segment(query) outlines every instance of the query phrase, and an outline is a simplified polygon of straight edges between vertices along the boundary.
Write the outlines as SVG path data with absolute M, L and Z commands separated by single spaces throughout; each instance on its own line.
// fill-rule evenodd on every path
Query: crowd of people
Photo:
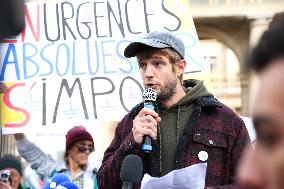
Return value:
M 137 104 L 117 125 L 113 139 L 104 154 L 102 164 L 98 170 L 88 164 L 89 155 L 96 149 L 92 135 L 82 126 L 75 126 L 66 133 L 66 147 L 63 161 L 56 161 L 37 146 L 35 142 L 31 142 L 23 133 L 14 134 L 19 155 L 30 165 L 45 182 L 51 183 L 53 178 L 57 175 L 62 174 L 68 177 L 73 184 L 80 189 L 121 189 L 123 184 L 120 178 L 120 170 L 126 155 L 134 154 L 140 157 L 143 163 L 143 174 L 148 174 L 153 177 L 162 177 L 175 170 L 181 169 L 195 164 L 207 162 L 207 166 L 205 182 L 205 188 L 261 188 L 278 189 L 283 188 L 284 182 L 282 178 L 284 167 L 283 161 L 284 155 L 284 89 L 281 84 L 284 79 L 284 14 L 277 14 L 269 28 L 263 35 L 258 44 L 252 51 L 247 61 L 252 69 L 259 73 L 260 87 L 253 110 L 252 116 L 257 136 L 256 144 L 252 146 L 250 142 L 249 134 L 243 121 L 235 112 L 219 101 L 208 91 L 202 81 L 190 79 L 184 81 L 183 74 L 188 63 L 185 59 L 185 47 L 183 41 L 169 32 L 154 31 L 147 34 L 140 41 L 130 43 L 125 49 L 124 54 L 126 58 L 136 57 L 144 88 L 153 88 L 157 94 L 154 111 L 144 107 L 144 102 Z M 15 156 L 7 154 L 0 159 L 1 180 L 0 189 L 24 189 L 22 163 Z M 152 139 L 150 154 L 141 150 L 146 135 Z M 134 184 L 133 188 L 140 188 L 142 177 L 139 182 Z M 5 92 L 5 86 L 1 83 L 1 93 Z
M 89 155 L 95 150 L 93 138 L 91 134 L 82 126 L 75 126 L 68 131 L 66 135 L 66 148 L 63 161 L 56 161 L 42 150 L 34 143 L 28 140 L 28 138 L 22 133 L 14 134 L 16 141 L 16 146 L 20 156 L 24 158 L 28 165 L 39 175 L 38 179 L 39 183 L 41 180 L 46 181 L 56 175 L 62 173 L 69 177 L 71 181 L 81 189 L 97 189 L 97 171 L 94 165 L 88 164 Z M 19 160 L 14 156 L 7 154 L 0 161 L 0 170 L 8 170 L 12 179 L 8 182 L 0 182 L 0 188 L 3 189 L 20 189 L 25 189 L 24 185 L 20 181 L 24 181 L 23 175 L 23 166 L 20 160 Z M 33 187 L 42 187 L 43 183 L 40 186 L 38 182 L 33 184 L 29 183 L 29 188 Z M 24 178 L 28 181 L 30 179 Z

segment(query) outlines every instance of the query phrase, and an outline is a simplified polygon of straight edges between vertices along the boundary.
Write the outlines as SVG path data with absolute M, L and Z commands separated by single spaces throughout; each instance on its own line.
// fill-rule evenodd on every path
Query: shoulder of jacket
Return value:
M 143 108 L 144 106 L 143 102 L 142 102 L 138 104 L 134 107 L 132 109 L 129 113 L 129 115 L 133 120 Z
M 217 99 L 212 95 L 213 96 L 206 96 L 200 97 L 196 99 L 198 105 L 203 106 L 218 106 L 220 107 L 224 105 Z
M 51 176 L 53 176 L 58 173 L 63 173 L 68 171 L 68 169 L 66 165 L 66 162 L 64 161 L 57 161 L 55 165 L 53 172 L 52 170 Z

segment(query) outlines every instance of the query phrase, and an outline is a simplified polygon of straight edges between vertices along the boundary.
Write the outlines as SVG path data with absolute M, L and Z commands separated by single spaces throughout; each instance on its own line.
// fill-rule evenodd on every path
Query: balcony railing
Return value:
M 240 79 L 238 78 L 232 78 L 230 79 L 213 79 L 211 80 L 212 84 L 212 88 L 213 87 L 211 92 L 222 102 L 228 106 L 233 109 L 237 112 L 241 109 L 242 104 L 241 97 L 241 88 Z

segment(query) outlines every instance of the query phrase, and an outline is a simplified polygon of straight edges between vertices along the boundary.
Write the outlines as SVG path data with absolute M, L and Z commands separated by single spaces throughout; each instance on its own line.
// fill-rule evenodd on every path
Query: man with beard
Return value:
M 243 121 L 240 117 L 227 107 L 216 99 L 213 96 L 205 87 L 202 81 L 194 80 L 189 80 L 183 81 L 183 75 L 186 66 L 185 53 L 185 48 L 182 40 L 167 32 L 156 32 L 149 32 L 141 42 L 134 42 L 129 44 L 124 51 L 124 55 L 128 58 L 136 56 L 145 89 L 151 88 L 157 91 L 156 112 L 148 109 L 141 103 L 134 107 L 119 123 L 116 128 L 115 135 L 109 147 L 105 150 L 103 161 L 98 173 L 99 189 L 121 188 L 122 184 L 119 176 L 121 166 L 125 157 L 130 154 L 135 154 L 141 157 L 143 162 L 144 172 L 154 177 L 160 177 L 165 175 L 174 170 L 184 168 L 194 164 L 203 163 L 207 163 L 207 172 L 205 185 L 209 188 L 233 188 L 239 188 L 238 184 L 234 181 L 236 166 L 244 147 L 249 140 L 249 136 Z M 146 153 L 141 150 L 143 139 L 145 135 L 151 136 L 153 148 L 151 153 Z M 138 183 L 134 188 L 140 188 Z
M 253 49 L 248 62 L 249 66 L 259 75 L 259 86 L 254 105 L 252 109 L 252 116 L 257 138 L 255 148 L 248 148 L 242 159 L 238 173 L 238 177 L 241 183 L 248 188 L 259 189 L 284 189 L 284 114 L 284 40 L 284 11 L 275 15 L 270 25 L 268 30 L 264 32 L 257 46 Z

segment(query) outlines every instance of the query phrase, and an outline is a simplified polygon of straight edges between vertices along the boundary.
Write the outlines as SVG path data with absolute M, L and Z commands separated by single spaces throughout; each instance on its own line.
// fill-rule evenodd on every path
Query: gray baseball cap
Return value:
M 166 32 L 154 31 L 147 34 L 142 38 L 142 41 L 138 42 L 133 42 L 128 45 L 125 49 L 124 52 L 124 56 L 128 58 L 134 57 L 135 56 L 139 53 L 144 51 L 146 46 L 150 47 L 162 49 L 165 48 L 171 48 L 181 55 L 183 59 L 185 54 L 185 49 L 184 44 L 181 39 L 180 39 L 176 37 L 172 34 L 168 32 Z

